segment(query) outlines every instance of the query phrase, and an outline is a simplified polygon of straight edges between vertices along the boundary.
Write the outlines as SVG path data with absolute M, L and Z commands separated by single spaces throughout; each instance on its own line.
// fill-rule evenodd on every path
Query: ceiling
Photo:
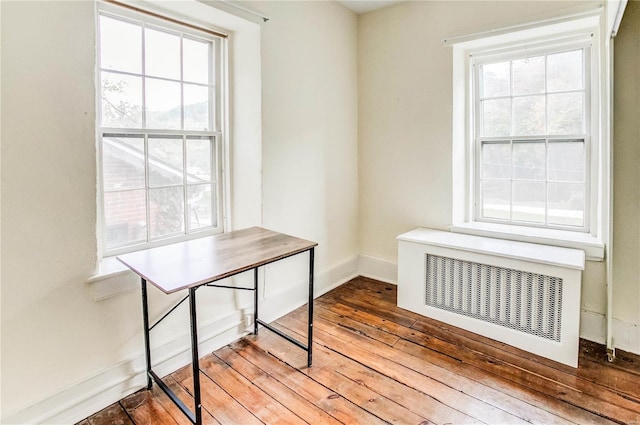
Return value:
M 359 15 L 387 6 L 391 4 L 396 3 L 403 0 L 336 0 L 341 4 L 350 9 Z

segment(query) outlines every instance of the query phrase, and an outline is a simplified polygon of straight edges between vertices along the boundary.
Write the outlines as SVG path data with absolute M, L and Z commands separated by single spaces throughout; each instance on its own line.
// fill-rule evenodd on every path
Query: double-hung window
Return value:
M 602 8 L 577 9 L 572 14 L 446 39 L 445 44 L 453 47 L 452 184 L 452 231 L 485 236 L 583 249 L 591 259 L 602 259 L 610 221 L 610 197 L 609 76 L 606 53 L 608 49 L 602 30 Z
M 590 91 L 589 63 L 590 47 L 580 43 L 576 45 L 548 45 L 499 53 L 473 56 L 473 71 L 475 178 L 474 199 L 476 220 L 490 222 L 581 231 L 589 231 Z
M 98 17 L 98 134 L 101 235 L 103 255 L 110 255 L 210 234 L 222 232 L 222 145 L 223 65 L 224 37 L 137 13 L 114 13 L 110 10 L 101 10 Z

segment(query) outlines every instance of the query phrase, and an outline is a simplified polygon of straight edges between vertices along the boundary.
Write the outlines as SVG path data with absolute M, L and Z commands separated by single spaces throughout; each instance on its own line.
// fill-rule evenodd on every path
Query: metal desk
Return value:
M 312 366 L 312 344 L 314 269 L 314 249 L 317 243 L 256 227 L 246 229 L 121 255 L 116 258 L 141 277 L 142 299 L 147 377 L 147 388 L 151 389 L 154 380 L 159 386 L 191 421 L 197 425 L 202 425 L 196 305 L 196 290 L 204 286 L 254 291 L 254 334 L 258 333 L 258 325 L 262 325 L 288 341 L 307 351 L 308 355 L 308 367 Z M 259 319 L 258 312 L 258 267 L 309 251 L 308 328 L 308 338 L 306 345 Z M 189 300 L 191 336 L 192 366 L 194 389 L 195 412 L 191 411 L 164 383 L 152 369 L 151 362 L 149 336 L 151 330 L 187 299 Z M 148 309 L 147 282 L 152 284 L 163 292 L 168 294 L 183 290 L 188 290 L 188 294 L 150 327 Z M 254 286 L 249 288 L 214 284 L 214 282 L 254 269 Z

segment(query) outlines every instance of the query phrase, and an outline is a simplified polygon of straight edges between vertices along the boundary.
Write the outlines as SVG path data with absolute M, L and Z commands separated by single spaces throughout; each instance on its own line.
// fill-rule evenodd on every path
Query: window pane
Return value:
M 545 223 L 545 200 L 546 196 L 545 189 L 545 182 L 527 181 L 513 181 L 513 220 L 518 221 L 523 221 L 537 223 Z
M 214 196 L 212 200 L 212 194 L 213 192 L 211 184 L 207 184 L 203 185 L 198 185 L 188 186 L 189 226 L 190 231 L 206 227 L 215 226 L 217 221 L 213 201 L 216 201 Z
M 484 98 L 502 96 L 510 96 L 510 62 L 502 62 L 500 63 L 482 65 L 482 92 L 481 96 Z
M 583 140 L 575 140 L 574 141 L 556 142 L 549 143 L 548 148 L 548 176 L 549 180 L 569 182 L 579 182 L 581 183 L 585 181 L 585 170 L 586 166 L 585 155 L 585 145 Z
M 181 104 L 180 83 L 148 78 L 146 80 L 146 128 L 161 129 L 181 129 Z
M 514 125 L 513 134 L 521 136 L 528 135 L 541 135 L 545 134 L 545 96 L 526 96 L 513 99 L 513 117 Z
M 102 98 L 102 110 L 101 123 L 103 127 L 132 128 L 140 128 L 142 124 L 142 81 L 141 77 L 130 76 L 102 71 L 101 74 Z
M 511 123 L 510 99 L 499 99 L 497 100 L 488 100 L 482 101 L 482 132 L 483 136 L 501 136 L 510 135 Z
M 139 25 L 133 24 L 101 15 L 100 20 L 100 68 L 140 74 L 142 73 L 142 30 Z
M 186 84 L 184 86 L 184 129 L 204 131 L 211 130 L 210 119 L 209 101 L 210 97 L 210 91 L 209 87 Z
M 546 168 L 545 145 L 544 141 L 534 141 L 530 142 L 514 142 L 512 150 L 513 154 L 513 178 L 517 179 L 540 180 L 544 181 L 546 178 Z
M 510 209 L 511 189 L 509 181 L 491 180 L 486 180 L 482 182 L 482 216 L 486 218 L 502 219 L 506 220 L 510 220 Z
M 204 139 L 193 139 L 187 138 L 187 178 L 189 183 L 194 183 L 210 181 L 213 174 L 212 169 L 211 157 L 212 139 L 208 138 Z
M 584 94 L 581 92 L 575 93 L 552 94 L 548 95 L 548 108 L 547 112 L 548 128 L 548 134 L 568 135 L 573 134 L 582 134 L 584 131 L 583 109 L 584 111 Z
M 504 143 L 484 143 L 482 146 L 482 177 L 485 178 L 510 179 L 511 175 L 511 146 L 509 142 Z
M 150 215 L 150 230 L 151 238 L 154 239 L 173 234 L 184 233 L 184 187 L 176 187 L 153 189 L 149 189 Z
M 547 60 L 547 68 L 548 72 L 547 79 L 547 91 L 552 92 L 574 90 L 579 90 L 584 88 L 583 79 L 583 50 L 574 50 L 576 51 L 565 52 L 556 54 L 548 55 Z
M 132 190 L 128 191 L 108 192 L 104 194 L 105 236 L 105 244 L 107 248 L 112 248 L 137 242 L 146 241 L 146 205 L 145 190 Z
M 582 227 L 584 224 L 584 193 L 585 191 L 584 184 L 568 183 L 548 183 L 548 220 L 550 224 L 566 225 Z
M 149 159 L 149 182 L 150 186 L 162 186 L 174 184 L 181 184 L 183 181 L 183 147 L 182 138 L 155 138 L 149 137 L 148 141 Z
M 519 60 L 515 60 L 512 62 L 513 70 L 513 95 L 536 94 L 541 94 L 545 92 L 545 67 L 544 56 L 540 56 Z
M 145 31 L 145 75 L 175 79 L 180 79 L 180 37 L 176 35 L 147 28 Z
M 186 81 L 206 84 L 210 84 L 209 77 L 209 65 L 213 67 L 212 60 L 210 57 L 210 43 L 202 42 L 186 38 L 183 38 L 183 79 Z
M 102 154 L 103 186 L 106 191 L 112 190 L 136 188 L 145 188 L 144 141 L 144 137 L 103 137 Z

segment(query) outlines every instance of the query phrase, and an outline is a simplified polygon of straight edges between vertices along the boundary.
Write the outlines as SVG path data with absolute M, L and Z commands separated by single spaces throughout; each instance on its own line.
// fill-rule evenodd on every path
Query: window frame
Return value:
M 470 55 L 470 73 L 471 77 L 468 95 L 471 106 L 470 127 L 471 133 L 469 142 L 472 146 L 472 181 L 471 186 L 471 221 L 523 227 L 589 233 L 595 224 L 591 222 L 593 205 L 591 203 L 591 167 L 592 136 L 595 130 L 592 124 L 592 110 L 594 106 L 591 93 L 594 88 L 592 78 L 592 37 L 574 36 L 536 43 L 476 52 Z M 583 89 L 575 91 L 584 92 L 583 116 L 585 133 L 560 135 L 548 133 L 529 135 L 484 136 L 481 134 L 482 118 L 481 103 L 484 98 L 480 95 L 481 67 L 487 64 L 518 60 L 523 58 L 550 55 L 575 50 L 583 50 Z M 576 226 L 553 224 L 547 223 L 548 211 L 548 195 L 547 188 L 549 181 L 548 175 L 545 176 L 545 223 L 530 222 L 513 219 L 513 192 L 510 198 L 511 212 L 509 220 L 483 216 L 483 193 L 481 189 L 482 175 L 482 147 L 484 143 L 508 142 L 512 149 L 515 142 L 525 142 L 534 140 L 543 141 L 545 145 L 545 162 L 548 161 L 548 144 L 565 140 L 583 140 L 585 148 L 584 205 L 583 226 Z M 510 93 L 507 97 L 511 99 L 523 96 Z M 544 97 L 549 94 L 545 86 Z M 517 180 L 512 177 L 508 181 Z M 548 105 L 545 100 L 545 110 Z
M 99 3 L 96 12 L 96 124 L 98 215 L 97 226 L 98 248 L 99 259 L 121 254 L 222 233 L 226 227 L 226 218 L 228 179 L 226 168 L 227 160 L 226 138 L 227 114 L 226 110 L 228 49 L 227 38 L 203 31 L 199 31 L 188 24 L 182 25 L 173 20 L 168 21 L 152 15 L 106 3 Z M 211 129 L 206 131 L 184 129 L 185 118 L 182 108 L 180 116 L 181 130 L 144 128 L 145 116 L 145 92 L 142 90 L 142 123 L 140 128 L 102 127 L 102 94 L 100 51 L 100 16 L 104 16 L 141 26 L 143 33 L 145 28 L 171 33 L 179 33 L 180 37 L 211 42 L 211 57 L 213 64 L 210 68 L 210 82 L 205 86 L 213 86 L 209 95 L 210 105 L 209 118 Z M 118 134 L 130 136 L 141 136 L 144 140 L 144 167 L 145 181 L 144 185 L 146 209 L 146 240 L 115 247 L 107 248 L 106 241 L 105 189 L 103 178 L 103 138 L 111 134 Z M 183 179 L 181 184 L 175 186 L 183 187 L 183 208 L 184 216 L 183 231 L 154 238 L 150 236 L 149 193 L 150 189 L 148 139 L 154 136 L 165 137 L 181 137 L 183 145 Z M 189 184 L 186 174 L 186 164 L 187 158 L 186 141 L 193 136 L 197 138 L 211 138 L 211 163 L 212 205 L 215 209 L 216 225 L 193 230 L 189 229 L 188 219 L 189 208 L 187 200 Z M 140 76 L 144 82 L 148 76 L 142 68 Z M 179 81 L 181 85 L 185 83 L 181 74 Z M 144 44 L 141 52 L 144 63 Z M 179 58 L 182 64 L 183 58 L 182 51 Z M 184 98 L 181 89 L 181 104 Z M 103 69 L 109 73 L 113 70 Z
M 467 234 L 585 250 L 587 260 L 602 261 L 605 257 L 605 243 L 610 236 L 611 176 L 610 157 L 611 153 L 610 102 L 611 75 L 609 67 L 607 39 L 604 30 L 604 16 L 602 7 L 576 8 L 564 15 L 551 15 L 532 22 L 521 22 L 480 32 L 454 36 L 444 39 L 443 44 L 452 48 L 452 186 L 450 231 Z M 498 54 L 502 51 L 528 47 L 541 43 L 551 43 L 560 41 L 575 42 L 579 40 L 591 40 L 591 61 L 589 68 L 591 75 L 591 119 L 589 195 L 589 232 L 584 232 L 475 221 L 474 189 L 475 167 L 472 120 L 474 110 L 469 89 L 473 81 L 472 62 L 471 57 L 481 53 Z

